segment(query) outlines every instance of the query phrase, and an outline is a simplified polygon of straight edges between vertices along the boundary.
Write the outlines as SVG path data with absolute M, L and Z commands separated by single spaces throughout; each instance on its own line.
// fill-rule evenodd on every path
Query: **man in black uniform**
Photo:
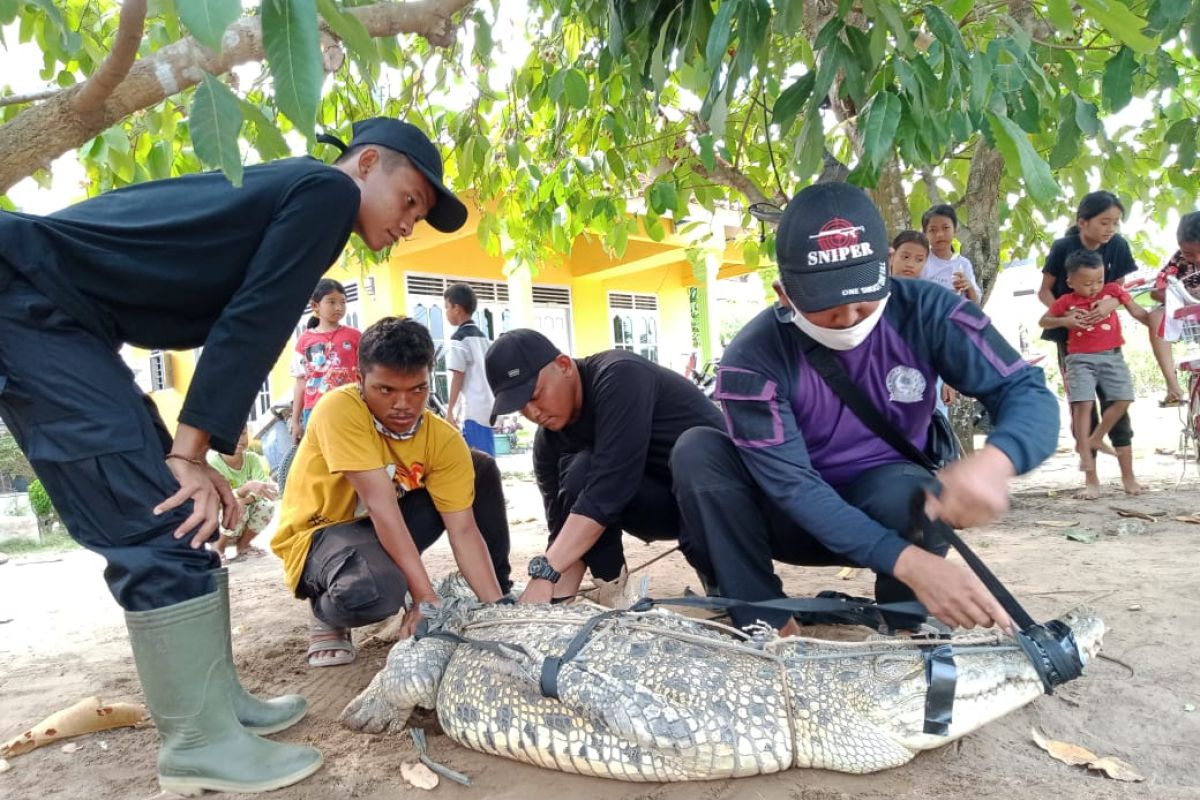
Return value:
M 526 328 L 503 333 L 492 345 L 486 358 L 486 374 L 495 396 L 493 416 L 518 411 L 539 426 L 532 451 L 535 476 L 545 505 L 550 537 L 549 549 L 529 562 L 530 580 L 520 602 L 544 603 L 576 593 L 586 567 L 598 581 L 615 581 L 625 565 L 621 537 L 623 529 L 646 541 L 679 538 L 679 512 L 673 496 L 669 459 L 677 438 L 693 427 L 724 428 L 719 410 L 686 378 L 631 352 L 614 349 L 576 360 L 560 352 L 544 335 Z
M 280 353 L 316 282 L 342 251 L 352 231 L 375 251 L 394 244 L 424 218 L 439 231 L 456 231 L 466 219 L 466 209 L 442 184 L 442 160 L 434 145 L 415 127 L 394 119 L 374 118 L 356 124 L 350 148 L 329 137 L 344 153 L 333 166 L 299 157 L 246 168 L 243 187 L 234 187 L 219 173 L 197 174 L 114 190 L 48 216 L 0 213 L 0 414 L 32 464 L 74 539 L 107 559 L 105 578 L 125 614 L 139 676 L 162 741 L 157 765 L 162 790 L 191 795 L 201 790 L 264 791 L 292 784 L 320 768 L 321 754 L 313 748 L 273 743 L 254 734 L 283 730 L 305 714 L 306 702 L 296 695 L 264 701 L 247 694 L 238 681 L 231 658 L 227 578 L 204 543 L 214 534 L 222 508 L 229 527 L 239 513 L 227 483 L 204 462 L 208 447 L 232 454 L 257 390 Z M 173 442 L 149 399 L 140 392 L 117 352 L 122 343 L 160 349 L 203 348 Z

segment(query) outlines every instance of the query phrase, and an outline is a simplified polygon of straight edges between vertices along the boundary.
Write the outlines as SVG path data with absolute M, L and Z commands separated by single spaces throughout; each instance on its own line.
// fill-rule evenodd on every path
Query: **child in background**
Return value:
M 1160 407 L 1187 405 L 1187 395 L 1179 384 L 1176 367 L 1171 354 L 1172 341 L 1164 340 L 1162 334 L 1168 278 L 1175 278 L 1192 297 L 1194 302 L 1200 302 L 1200 211 L 1183 215 L 1177 229 L 1177 239 L 1178 249 L 1158 274 L 1150 296 L 1160 304 L 1150 311 L 1150 340 L 1152 348 L 1167 385 L 1166 397 L 1159 403 Z
M 1084 318 L 1104 297 L 1116 298 L 1138 322 L 1149 325 L 1149 312 L 1136 303 L 1120 283 L 1105 281 L 1104 262 L 1100 254 L 1092 250 L 1080 249 L 1066 258 L 1067 285 L 1072 291 L 1059 297 L 1039 321 L 1043 328 L 1065 328 L 1068 334 L 1066 363 L 1068 395 L 1072 414 L 1072 423 L 1085 481 L 1082 499 L 1095 499 L 1100 495 L 1094 460 L 1096 450 L 1116 454 L 1104 442 L 1104 438 L 1126 411 L 1134 398 L 1133 380 L 1120 348 L 1123 343 L 1119 319 L 1115 310 L 1098 323 L 1085 323 Z M 1094 428 L 1091 416 L 1098 386 L 1110 402 Z
M 298 442 L 302 435 L 313 407 L 329 391 L 357 380 L 358 350 L 361 334 L 357 329 L 339 324 L 346 312 L 346 293 L 342 284 L 333 279 L 322 279 L 318 283 L 310 299 L 313 316 L 309 319 L 307 329 L 297 340 L 291 373 L 296 380 L 289 429 L 294 441 Z
M 890 274 L 894 277 L 921 279 L 930 255 L 930 244 L 925 234 L 914 230 L 905 230 L 898 234 L 891 243 L 889 262 Z M 954 402 L 957 396 L 956 391 L 938 378 L 936 410 L 949 419 L 948 406 Z
M 495 442 L 491 422 L 492 407 L 494 400 L 484 369 L 484 360 L 490 343 L 485 334 L 471 319 L 477 308 L 477 298 L 470 286 L 464 283 L 457 283 L 450 286 L 444 294 L 447 321 L 456 326 L 446 357 L 446 364 L 451 376 L 447 421 L 457 427 L 459 418 L 464 437 L 469 447 L 495 457 Z M 460 397 L 463 402 L 462 414 L 457 413 Z
M 1038 294 L 1039 300 L 1048 308 L 1061 296 L 1070 292 L 1066 279 L 1065 259 L 1079 249 L 1095 251 L 1100 255 L 1104 266 L 1104 283 L 1123 283 L 1126 276 L 1136 271 L 1137 267 L 1128 244 L 1118 231 L 1125 209 L 1117 196 L 1105 190 L 1096 190 L 1082 197 L 1076 212 L 1076 222 L 1063 237 L 1053 242 L 1043 267 L 1043 281 Z M 1123 414 L 1109 432 L 1108 438 L 1115 449 L 1126 494 L 1138 495 L 1141 489 L 1133 475 L 1132 428 L 1128 414 Z M 1065 385 L 1070 383 L 1066 365 L 1068 330 L 1061 328 L 1046 328 L 1041 338 L 1057 343 L 1059 371 Z M 1121 305 L 1116 297 L 1105 297 L 1089 312 L 1082 315 L 1082 321 L 1089 325 L 1097 325 Z M 1102 413 L 1109 401 L 1100 384 L 1096 392 Z M 1099 415 L 1093 410 L 1091 418 L 1093 428 L 1098 425 Z M 1087 485 L 1098 485 L 1096 476 L 1087 476 Z
M 958 220 L 953 207 L 947 204 L 939 204 L 928 209 L 921 217 L 922 229 L 928 240 L 930 252 L 922 277 L 944 286 L 954 292 L 965 296 L 973 302 L 979 303 L 981 295 L 970 260 L 960 253 L 955 252 L 953 244 L 957 232 Z
M 896 277 L 913 278 L 921 278 L 930 254 L 930 246 L 927 238 L 923 233 L 913 230 L 905 230 L 898 234 L 892 242 L 889 260 L 890 274 Z
M 242 509 L 241 517 L 232 529 L 221 529 L 218 538 L 213 547 L 221 559 L 222 564 L 226 563 L 225 550 L 230 541 L 235 542 L 236 552 L 235 561 L 247 556 L 260 556 L 266 553 L 250 543 L 270 522 L 274 515 L 279 488 L 270 480 L 269 471 L 264 459 L 256 453 L 247 450 L 249 431 L 244 429 L 239 438 L 233 455 L 224 455 L 214 451 L 209 452 L 207 462 L 229 482 L 234 495 Z

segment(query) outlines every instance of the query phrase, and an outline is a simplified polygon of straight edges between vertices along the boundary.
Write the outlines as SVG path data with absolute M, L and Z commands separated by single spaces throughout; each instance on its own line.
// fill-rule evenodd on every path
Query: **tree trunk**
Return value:
M 963 253 L 971 262 L 982 291 L 981 304 L 985 303 L 998 273 L 1000 244 L 999 219 L 1000 187 L 1004 164 L 1002 155 L 980 139 L 972 158 L 966 191 L 960 204 L 963 212 L 958 234 Z

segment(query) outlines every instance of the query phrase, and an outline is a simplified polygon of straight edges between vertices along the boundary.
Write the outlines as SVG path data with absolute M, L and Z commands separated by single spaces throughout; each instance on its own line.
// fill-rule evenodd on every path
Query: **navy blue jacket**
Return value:
M 807 363 L 788 311 L 776 308 L 759 313 L 737 336 L 722 356 L 715 396 L 722 401 L 728 431 L 748 469 L 763 492 L 798 525 L 831 550 L 880 572 L 890 573 L 906 541 L 843 500 L 836 490 L 875 467 L 907 460 L 867 428 L 842 402 Z M 979 306 L 929 281 L 892 279 L 890 299 L 875 330 L 855 349 L 835 353 L 847 373 L 894 426 L 918 448 L 924 449 L 935 404 L 938 376 L 967 395 L 981 399 L 995 423 L 987 442 L 1007 454 L 1019 474 L 1033 469 L 1055 451 L 1059 426 L 1059 408 L 1055 396 L 1046 388 L 1042 369 L 1028 365 L 991 325 Z

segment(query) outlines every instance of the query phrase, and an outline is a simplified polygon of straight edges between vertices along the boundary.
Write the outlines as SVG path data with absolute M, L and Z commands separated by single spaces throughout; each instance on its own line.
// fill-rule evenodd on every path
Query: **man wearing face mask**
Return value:
M 786 206 L 777 235 L 778 304 L 754 318 L 723 353 L 715 396 L 722 402 L 727 431 L 696 429 L 683 433 L 672 454 L 674 487 L 683 523 L 680 545 L 691 563 L 728 597 L 760 602 L 785 596 L 772 561 L 806 565 L 861 565 L 875 570 L 877 603 L 919 600 L 934 616 L 954 626 L 1012 626 L 1007 614 L 972 571 L 942 559 L 949 547 L 938 531 L 987 524 L 1008 508 L 1008 480 L 1037 466 L 1055 450 L 1059 410 L 1039 368 L 1029 366 L 994 329 L 979 307 L 930 282 L 888 280 L 886 229 L 877 209 L 863 191 L 845 184 L 827 183 L 805 188 Z M 933 475 L 907 459 L 866 426 L 842 401 L 804 356 L 808 339 L 824 347 L 890 424 L 920 450 L 926 445 L 938 376 L 984 403 L 996 424 L 984 448 Z M 736 609 L 731 613 L 738 626 L 762 619 L 789 635 L 799 629 L 787 611 Z M 934 530 L 921 537 L 908 531 L 912 495 L 923 490 Z

